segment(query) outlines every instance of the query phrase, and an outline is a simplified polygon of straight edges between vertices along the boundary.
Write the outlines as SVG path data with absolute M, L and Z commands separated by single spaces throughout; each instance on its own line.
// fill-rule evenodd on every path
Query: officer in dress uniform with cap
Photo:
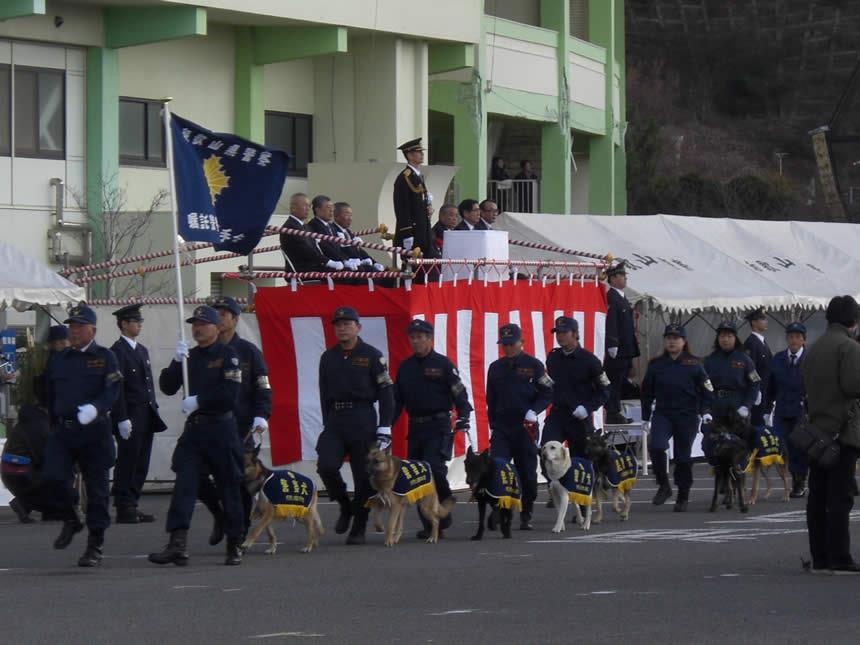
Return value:
M 500 327 L 498 344 L 502 345 L 504 356 L 489 365 L 486 383 L 486 394 L 489 425 L 491 429 L 490 452 L 493 457 L 513 461 L 522 482 L 523 499 L 520 530 L 532 530 L 531 520 L 533 505 L 537 495 L 538 415 L 546 409 L 553 397 L 553 380 L 547 375 L 542 361 L 523 352 L 522 333 L 520 327 L 514 323 Z
M 772 418 L 773 431 L 781 438 L 788 451 L 789 470 L 792 478 L 791 498 L 803 498 L 806 494 L 807 488 L 808 460 L 806 454 L 787 440 L 804 414 L 806 394 L 801 370 L 801 366 L 806 349 L 805 344 L 807 332 L 805 325 L 799 322 L 791 322 L 785 328 L 787 345 L 787 349 L 777 353 L 772 360 L 769 381 L 767 400 L 774 403 Z
M 378 349 L 364 342 L 359 336 L 361 328 L 359 314 L 351 307 L 341 307 L 336 310 L 332 319 L 338 343 L 321 354 L 319 369 L 320 400 L 323 419 L 323 429 L 317 443 L 318 460 L 317 470 L 330 498 L 339 504 L 340 512 L 335 529 L 336 534 L 349 533 L 346 544 L 364 544 L 368 512 L 365 504 L 371 493 L 367 463 L 368 454 L 375 441 L 382 447 L 390 444 L 394 403 L 393 384 L 389 375 L 386 360 Z M 351 507 L 340 469 L 348 455 L 355 488 L 354 498 Z M 375 401 L 379 404 L 378 417 L 374 405 Z
M 669 484 L 667 450 L 671 438 L 675 463 L 674 478 L 678 493 L 674 510 L 678 512 L 686 512 L 690 491 L 693 482 L 691 449 L 698 430 L 700 414 L 705 425 L 714 421 L 710 411 L 713 388 L 700 359 L 689 353 L 686 344 L 686 330 L 682 325 L 670 324 L 664 330 L 664 352 L 649 363 L 642 385 L 642 418 L 649 436 L 649 453 L 659 487 L 652 501 L 656 506 L 665 503 L 673 494 Z
M 635 329 L 633 311 L 624 293 L 627 282 L 625 263 L 621 262 L 607 270 L 607 302 L 605 370 L 611 384 L 606 419 L 607 424 L 624 424 L 632 421 L 621 413 L 621 391 L 631 369 L 633 359 L 641 355 Z
M 238 303 L 231 297 L 217 298 L 213 305 L 219 315 L 219 341 L 233 349 L 238 357 L 242 374 L 242 380 L 235 412 L 238 435 L 246 449 L 253 449 L 256 442 L 254 437 L 268 430 L 268 420 L 271 415 L 272 395 L 268 377 L 268 370 L 261 351 L 251 342 L 241 338 L 236 331 L 241 309 Z M 214 525 L 209 541 L 212 546 L 223 540 L 223 510 L 216 486 L 208 473 L 201 480 L 198 494 L 200 499 L 213 515 Z M 245 535 L 250 527 L 253 498 L 241 481 L 238 487 L 242 501 Z
M 768 317 L 761 307 L 747 314 L 746 319 L 750 325 L 751 332 L 744 343 L 744 349 L 753 361 L 757 372 L 761 379 L 760 389 L 756 400 L 751 412 L 750 419 L 751 425 L 758 430 L 762 430 L 765 426 L 764 415 L 770 411 L 772 404 L 767 398 L 768 394 L 771 363 L 773 358 L 771 350 L 767 344 L 764 336 L 768 328 Z
M 141 331 L 143 320 L 141 305 L 134 304 L 123 307 L 114 312 L 121 335 L 111 348 L 117 358 L 123 378 L 123 383 L 112 411 L 112 419 L 117 440 L 117 458 L 113 481 L 112 493 L 117 514 L 116 523 L 132 524 L 155 521 L 155 516 L 139 511 L 138 504 L 149 466 L 154 433 L 163 431 L 167 427 L 159 416 L 148 350 L 137 339 Z
M 77 514 L 72 483 L 76 463 L 81 473 L 87 494 L 86 523 L 89 533 L 86 550 L 77 563 L 81 567 L 92 567 L 101 564 L 104 533 L 110 524 L 109 501 L 109 470 L 114 464 L 116 452 L 111 432 L 110 410 L 119 394 L 122 378 L 116 358 L 110 350 L 95 343 L 97 316 L 87 305 L 78 305 L 71 310 L 68 317 L 70 347 L 52 356 L 46 368 L 45 377 L 47 407 L 53 430 L 47 442 L 43 475 L 46 486 L 53 490 L 54 514 L 63 518 L 63 528 L 54 543 L 56 549 L 65 549 L 83 526 Z
M 430 220 L 433 210 L 427 189 L 420 168 L 424 160 L 424 149 L 421 144 L 422 138 L 417 138 L 399 146 L 407 161 L 407 166 L 397 177 L 394 184 L 393 198 L 396 221 L 394 245 L 410 250 L 414 247 L 420 247 L 424 258 L 439 258 L 432 231 Z
M 243 455 L 234 413 L 243 377 L 239 359 L 234 349 L 218 341 L 218 313 L 211 307 L 202 305 L 195 308 L 192 316 L 186 322 L 192 324 L 192 335 L 198 345 L 188 352 L 188 344 L 181 340 L 177 341 L 174 360 L 160 374 L 159 385 L 164 394 L 173 395 L 184 385 L 184 397 L 181 407 L 187 418 L 183 432 L 177 441 L 172 460 L 172 470 L 177 473 L 165 530 L 170 534 L 169 543 L 159 552 L 149 554 L 149 560 L 155 564 L 188 565 L 187 537 L 202 475 L 205 471 L 213 474 L 223 506 L 223 525 L 227 538 L 226 565 L 241 564 L 240 544 L 244 529 L 239 485 L 243 475 Z M 188 383 L 183 385 L 182 360 L 188 356 Z
M 415 319 L 409 324 L 406 331 L 414 354 L 400 364 L 394 384 L 395 408 L 393 419 L 395 423 L 402 410 L 406 410 L 409 416 L 408 443 L 408 459 L 422 460 L 430 465 L 440 503 L 453 496 L 447 480 L 447 462 L 452 458 L 453 436 L 451 429 L 451 409 L 455 407 L 458 412 L 454 430 L 468 432 L 471 409 L 467 393 L 456 368 L 449 359 L 434 350 L 434 328 L 429 322 Z M 430 523 L 418 512 L 424 528 L 416 535 L 420 539 L 427 539 L 430 535 Z M 441 521 L 440 529 L 448 528 L 452 521 L 450 515 Z
M 609 381 L 598 358 L 579 344 L 579 332 L 578 323 L 573 317 L 561 316 L 556 319 L 552 330 L 559 345 L 548 354 L 546 362 L 546 370 L 553 382 L 552 408 L 546 419 L 540 445 L 550 441 L 568 442 L 572 457 L 584 457 L 587 437 L 594 431 L 591 415 L 607 402 Z

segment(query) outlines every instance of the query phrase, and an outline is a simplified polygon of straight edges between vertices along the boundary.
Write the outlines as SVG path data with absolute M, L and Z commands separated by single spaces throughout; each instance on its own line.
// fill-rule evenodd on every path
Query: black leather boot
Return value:
M 793 477 L 792 488 L 789 495 L 790 498 L 797 499 L 805 497 L 806 493 L 806 477 Z
M 242 561 L 242 554 L 240 546 L 241 543 L 240 538 L 231 538 L 227 537 L 227 543 L 226 556 L 224 564 L 230 566 L 240 565 Z
M 128 506 L 124 507 L 117 507 L 116 514 L 116 524 L 136 524 L 140 521 L 138 516 L 137 509 L 132 506 Z
M 652 504 L 658 506 L 663 504 L 672 497 L 673 492 L 668 480 L 668 475 L 665 473 L 656 473 L 656 480 L 658 484 L 658 488 L 652 500 Z
M 212 530 L 210 534 L 208 542 L 212 546 L 219 544 L 224 538 L 223 518 L 223 514 L 220 510 L 217 514 L 213 514 L 214 521 Z
M 353 515 L 349 500 L 347 499 L 338 500 L 340 508 L 340 513 L 335 526 L 335 534 L 344 534 L 349 530 Z
M 103 533 L 98 533 L 90 532 L 87 543 L 86 549 L 78 561 L 78 567 L 95 567 L 101 565 L 102 559 Z
M 675 503 L 674 508 L 674 512 L 685 512 L 687 511 L 689 496 L 689 489 L 678 489 L 678 496 Z
M 356 516 L 352 522 L 352 526 L 345 544 L 349 545 L 361 545 L 365 544 L 366 515 L 364 516 Z
M 162 551 L 149 554 L 148 558 L 150 562 L 157 564 L 174 564 L 178 566 L 186 566 L 189 560 L 189 556 L 187 550 L 187 530 L 182 529 L 178 529 L 171 532 L 169 541 Z
M 83 524 L 75 513 L 74 519 L 66 519 L 64 522 L 60 533 L 55 540 L 53 545 L 55 549 L 64 549 L 69 546 L 74 536 L 83 529 Z

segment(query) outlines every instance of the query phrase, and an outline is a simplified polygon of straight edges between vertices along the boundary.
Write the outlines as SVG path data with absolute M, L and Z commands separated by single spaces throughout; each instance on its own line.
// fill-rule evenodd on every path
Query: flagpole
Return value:
M 162 110 L 166 145 L 166 162 L 169 180 L 169 195 L 172 217 L 176 287 L 179 330 L 179 338 L 184 344 L 186 340 L 185 332 L 184 296 L 181 273 L 181 258 L 179 246 L 178 218 L 175 179 L 173 168 L 173 145 L 171 121 L 169 106 L 172 96 L 162 99 L 163 106 Z M 187 395 L 189 385 L 187 359 L 184 355 L 181 362 L 184 393 Z

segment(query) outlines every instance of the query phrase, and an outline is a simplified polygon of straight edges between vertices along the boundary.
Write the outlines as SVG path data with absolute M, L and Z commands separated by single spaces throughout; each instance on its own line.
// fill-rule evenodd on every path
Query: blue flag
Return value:
M 284 184 L 290 157 L 285 152 L 269 148 L 230 134 L 214 133 L 185 119 L 171 115 L 171 134 L 173 141 L 173 169 L 175 180 L 179 233 L 185 240 L 215 243 L 215 249 L 247 254 L 257 245 L 279 200 Z

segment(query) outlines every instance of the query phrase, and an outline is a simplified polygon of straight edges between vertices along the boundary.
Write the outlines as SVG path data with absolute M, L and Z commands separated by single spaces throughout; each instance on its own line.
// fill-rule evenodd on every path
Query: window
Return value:
M 307 177 L 308 165 L 312 160 L 312 115 L 298 114 L 266 111 L 265 116 L 265 145 L 273 148 L 282 150 L 291 155 L 290 176 Z
M 15 156 L 57 159 L 65 159 L 65 75 L 63 71 L 31 68 L 16 66 L 14 70 L 14 103 L 15 117 L 14 122 Z
M 0 65 L 0 156 L 9 156 L 11 152 L 11 68 L 7 65 Z
M 120 161 L 121 165 L 165 166 L 164 137 L 163 121 L 161 115 L 162 103 L 150 100 L 122 97 L 119 103 L 119 145 Z

